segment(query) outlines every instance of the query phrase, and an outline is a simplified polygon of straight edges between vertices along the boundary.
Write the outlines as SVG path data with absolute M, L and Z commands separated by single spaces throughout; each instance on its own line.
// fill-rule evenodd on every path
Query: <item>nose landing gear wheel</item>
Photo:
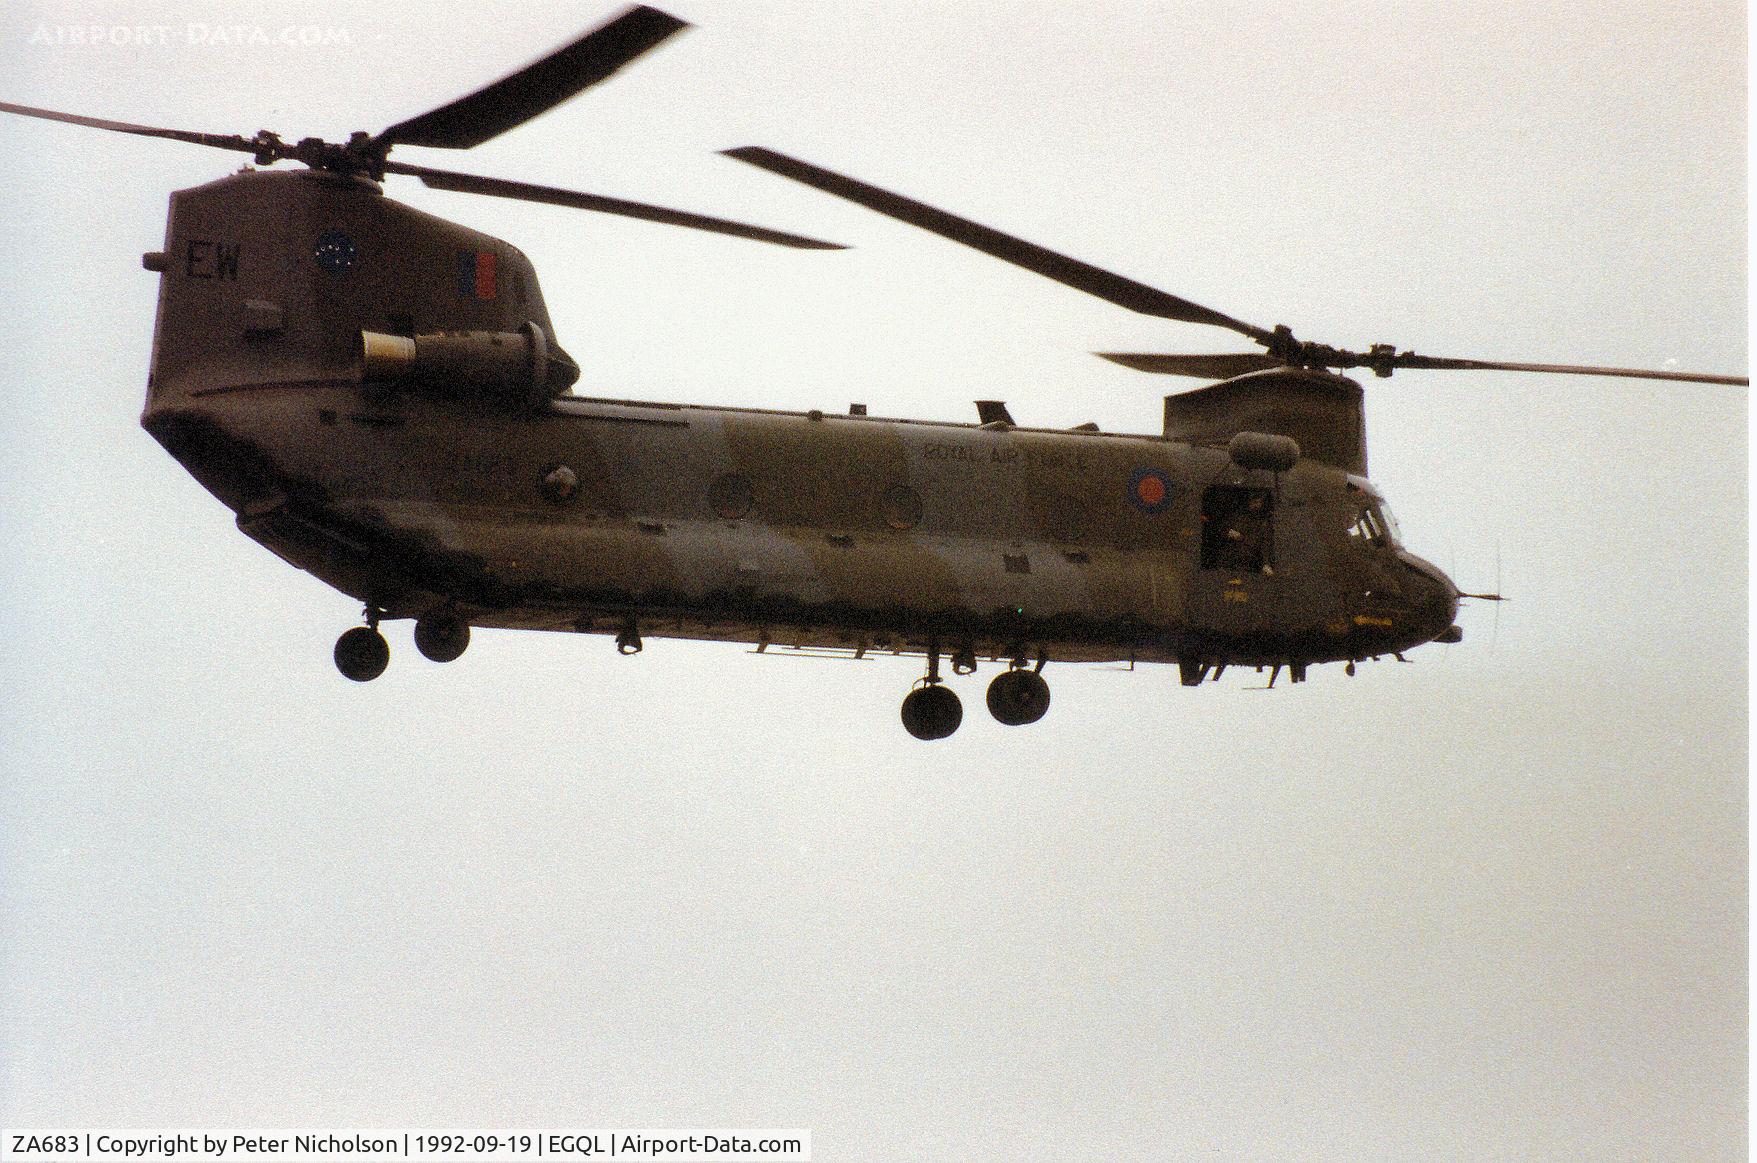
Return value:
M 1034 723 L 1044 716 L 1050 704 L 1050 692 L 1046 681 L 1034 671 L 1014 669 L 999 674 L 989 685 L 986 698 L 988 708 L 995 719 L 1004 725 L 1016 726 Z
M 460 619 L 444 616 L 418 619 L 414 631 L 414 641 L 420 653 L 429 660 L 442 663 L 455 660 L 464 653 L 470 643 L 470 626 Z
M 376 629 L 366 626 L 357 626 L 343 633 L 334 646 L 334 660 L 338 669 L 346 678 L 358 682 L 365 682 L 376 678 L 386 669 L 389 659 L 389 645 Z
M 955 693 L 943 685 L 931 684 L 914 689 L 904 700 L 901 711 L 903 725 L 913 737 L 923 740 L 934 740 L 948 737 L 957 730 L 962 718 L 962 705 Z

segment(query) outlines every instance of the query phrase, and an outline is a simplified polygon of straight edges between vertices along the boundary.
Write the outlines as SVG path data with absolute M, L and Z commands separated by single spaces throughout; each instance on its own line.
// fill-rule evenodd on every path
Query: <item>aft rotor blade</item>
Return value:
M 872 209 L 1134 311 L 1173 320 L 1224 327 L 1265 343 L 1270 341 L 1272 333 L 1171 294 L 1036 245 L 925 204 L 762 147 L 743 147 L 724 151 L 726 155 Z
M 510 180 L 455 172 L 395 162 L 385 162 L 385 172 L 415 176 L 431 188 L 479 194 L 595 211 L 685 227 L 797 248 L 830 250 L 846 248 L 838 244 L 699 214 L 610 197 Z
M 1749 377 L 1739 377 L 1652 370 L 1471 360 L 1424 356 L 1405 351 L 1394 356 L 1391 366 L 1399 368 L 1451 370 L 1500 370 L 1647 379 L 1743 386 L 1749 386 Z
M 380 147 L 403 144 L 455 149 L 472 148 L 539 115 L 601 81 L 689 24 L 654 8 L 638 5 L 561 49 L 469 95 L 388 128 L 373 140 Z
M 261 147 L 258 142 L 235 135 L 221 135 L 154 127 L 124 122 L 81 116 L 0 101 L 0 111 L 21 115 L 136 135 L 174 140 L 251 153 L 255 153 Z
M 1184 355 L 1147 353 L 1094 353 L 1107 360 L 1143 372 L 1189 376 L 1212 379 L 1228 379 L 1251 372 L 1284 366 L 1280 359 L 1261 353 L 1211 354 Z

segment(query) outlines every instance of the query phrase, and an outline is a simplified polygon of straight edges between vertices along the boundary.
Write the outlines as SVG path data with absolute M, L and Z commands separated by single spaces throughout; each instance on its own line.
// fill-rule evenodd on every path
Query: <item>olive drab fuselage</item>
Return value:
M 1373 488 L 1348 466 L 1308 456 L 1277 472 L 1229 456 L 1224 425 L 1197 439 L 592 399 L 554 391 L 574 374 L 554 335 L 533 268 L 516 247 L 385 199 L 371 181 L 319 172 L 246 172 L 174 195 L 164 251 L 151 258 L 162 280 L 145 427 L 236 515 L 241 530 L 387 618 L 443 615 L 479 626 L 724 640 L 797 647 L 1032 658 L 1272 665 L 1370 658 L 1431 641 L 1452 626 L 1458 591 L 1434 568 L 1402 551 Z M 444 336 L 508 367 L 476 381 L 443 375 Z M 394 346 L 417 375 L 373 377 L 362 354 L 363 333 Z

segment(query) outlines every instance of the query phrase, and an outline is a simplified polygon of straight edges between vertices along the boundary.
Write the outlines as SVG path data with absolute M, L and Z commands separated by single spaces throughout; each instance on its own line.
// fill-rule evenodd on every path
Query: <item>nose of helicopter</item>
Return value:
M 1398 555 L 1406 571 L 1405 585 L 1416 620 L 1416 630 L 1422 634 L 1421 641 L 1458 641 L 1454 628 L 1459 605 L 1460 592 L 1453 582 L 1436 566 L 1422 558 L 1400 550 Z

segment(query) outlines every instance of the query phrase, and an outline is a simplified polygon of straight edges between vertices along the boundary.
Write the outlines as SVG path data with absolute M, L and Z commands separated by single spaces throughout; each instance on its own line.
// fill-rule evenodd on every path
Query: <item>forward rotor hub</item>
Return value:
M 388 146 L 378 145 L 369 134 L 356 131 L 346 143 L 332 143 L 316 137 L 306 137 L 293 144 L 287 144 L 273 131 L 261 130 L 247 143 L 255 149 L 253 160 L 258 165 L 266 166 L 282 160 L 293 160 L 314 169 L 343 174 L 364 176 L 376 180 L 382 180 Z
M 1389 378 L 1398 365 L 1400 357 L 1394 344 L 1373 344 L 1365 354 L 1316 343 L 1297 340 L 1286 325 L 1277 325 L 1268 340 L 1262 340 L 1268 355 L 1289 366 L 1326 370 L 1365 367 L 1381 378 Z

